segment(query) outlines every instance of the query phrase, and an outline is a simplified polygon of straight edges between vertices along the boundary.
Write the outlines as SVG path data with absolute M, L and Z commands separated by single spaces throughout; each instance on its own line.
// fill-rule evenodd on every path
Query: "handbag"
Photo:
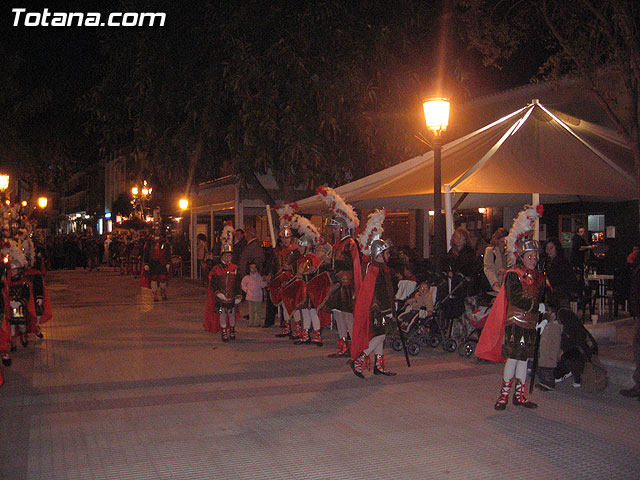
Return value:
M 604 391 L 608 385 L 609 381 L 607 372 L 598 359 L 594 357 L 591 361 L 586 361 L 581 380 L 582 384 L 582 390 L 588 393 L 596 393 Z

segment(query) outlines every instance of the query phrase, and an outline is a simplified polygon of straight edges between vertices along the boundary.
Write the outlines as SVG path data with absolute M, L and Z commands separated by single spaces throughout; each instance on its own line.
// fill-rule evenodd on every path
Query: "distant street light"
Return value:
M 442 135 L 448 126 L 450 106 L 448 99 L 444 98 L 432 98 L 425 101 L 423 104 L 426 125 L 432 134 L 434 139 L 434 247 L 434 257 L 435 261 L 434 268 L 437 274 L 441 272 L 444 254 L 446 251 L 444 225 L 442 214 L 441 165 Z
M 0 174 L 0 192 L 3 192 L 8 189 L 9 185 L 10 176 L 6 174 Z
M 186 199 L 180 199 L 179 202 L 179 206 L 181 210 L 185 210 L 188 209 L 189 203 L 190 202 Z
M 27 205 L 27 201 L 25 200 L 24 199 L 21 203 L 22 207 L 26 207 Z
M 48 203 L 48 198 L 46 197 L 39 197 L 38 200 L 38 206 L 43 209 L 44 209 L 47 207 Z

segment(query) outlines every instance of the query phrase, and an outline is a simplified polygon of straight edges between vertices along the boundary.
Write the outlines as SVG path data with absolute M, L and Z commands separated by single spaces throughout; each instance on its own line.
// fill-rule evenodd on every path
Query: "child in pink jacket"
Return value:
M 263 288 L 267 287 L 268 283 L 266 279 L 261 276 L 258 270 L 255 262 L 249 262 L 249 274 L 244 276 L 241 283 L 241 287 L 246 296 L 249 306 L 249 320 L 248 325 L 255 327 L 262 325 L 261 315 L 262 317 Z

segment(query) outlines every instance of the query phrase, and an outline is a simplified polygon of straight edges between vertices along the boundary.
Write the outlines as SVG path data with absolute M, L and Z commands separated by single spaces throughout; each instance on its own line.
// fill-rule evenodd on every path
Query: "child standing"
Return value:
M 261 326 L 262 322 L 261 317 L 261 310 L 263 299 L 263 288 L 267 287 L 268 283 L 260 274 L 254 261 L 249 262 L 249 273 L 242 278 L 241 287 L 246 296 L 249 306 L 249 317 L 248 326 L 256 327 Z

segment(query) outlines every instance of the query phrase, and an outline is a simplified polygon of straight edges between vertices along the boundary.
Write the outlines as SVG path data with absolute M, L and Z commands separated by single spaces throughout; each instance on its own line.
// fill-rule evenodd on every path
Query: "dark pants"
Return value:
M 563 353 L 554 371 L 555 378 L 560 378 L 568 373 L 572 373 L 575 382 L 580 383 L 582 374 L 585 366 L 586 360 L 580 351 L 576 348 L 573 348 Z
M 277 308 L 272 302 L 270 296 L 267 291 L 266 300 L 265 326 L 270 326 L 274 325 L 275 319 L 277 312 Z

